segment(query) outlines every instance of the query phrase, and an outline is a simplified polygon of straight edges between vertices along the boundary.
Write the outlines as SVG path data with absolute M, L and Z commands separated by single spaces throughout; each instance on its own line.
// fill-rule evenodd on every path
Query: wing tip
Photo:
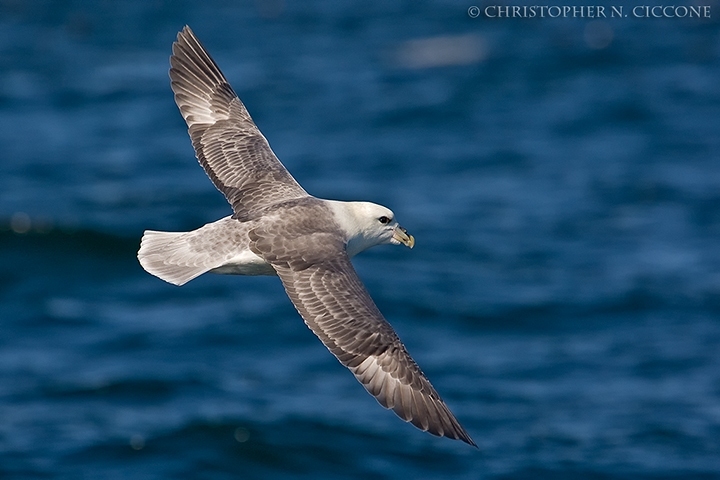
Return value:
M 443 401 L 439 399 L 431 406 L 428 406 L 428 409 L 435 408 L 436 412 L 441 418 L 440 423 L 429 423 L 429 428 L 423 430 L 434 435 L 464 442 L 476 448 L 479 448 L 449 409 Z M 429 421 L 433 418 L 431 417 L 426 420 Z M 416 427 L 417 425 L 413 422 Z
M 231 103 L 237 96 L 217 64 L 213 59 L 189 26 L 185 25 L 181 31 L 177 33 L 176 41 L 172 44 L 169 75 L 175 100 L 188 126 L 196 124 L 213 125 L 219 120 L 228 119 Z
M 173 45 L 173 48 L 176 44 L 180 44 L 194 42 L 199 42 L 197 37 L 194 33 L 190 26 L 187 24 L 176 34 L 176 40 Z
M 453 435 L 443 435 L 449 438 L 462 441 L 478 449 L 479 447 L 465 430 L 462 426 L 461 427 L 458 422 L 457 428 L 453 433 Z
M 472 446 L 479 449 L 478 446 L 443 402 L 442 404 L 450 422 L 449 425 L 431 423 L 429 416 L 413 416 L 406 419 L 407 415 L 404 411 L 402 414 L 392 407 L 393 412 L 402 420 L 411 424 L 420 430 L 438 437 L 445 437 L 452 440 L 459 440 Z M 380 404 L 386 408 L 390 408 L 385 406 Z
M 421 430 L 436 436 L 462 441 L 474 447 L 478 447 L 428 381 L 426 377 L 422 376 L 425 382 L 421 382 L 421 386 L 406 384 L 395 378 L 380 365 L 374 356 L 369 356 L 354 367 L 350 367 L 351 371 L 365 388 L 384 408 L 392 410 L 399 418 Z

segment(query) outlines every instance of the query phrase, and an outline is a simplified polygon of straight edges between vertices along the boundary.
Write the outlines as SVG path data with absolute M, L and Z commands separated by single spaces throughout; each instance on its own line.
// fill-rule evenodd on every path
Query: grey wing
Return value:
M 189 132 L 198 160 L 214 184 L 225 196 L 235 212 L 235 217 L 244 220 L 251 218 L 263 207 L 285 200 L 306 196 L 306 192 L 295 180 L 277 158 L 264 137 L 216 64 L 187 25 L 178 35 L 172 49 L 170 76 L 176 102 L 189 128 Z
M 432 434 L 461 440 L 471 445 L 476 445 L 451 412 L 409 354 L 392 327 L 384 318 L 357 275 L 344 250 L 337 258 L 297 269 L 293 269 L 292 264 L 273 264 L 291 300 L 309 327 L 342 364 L 348 367 L 368 392 L 376 398 L 381 405 L 394 411 L 399 417 Z

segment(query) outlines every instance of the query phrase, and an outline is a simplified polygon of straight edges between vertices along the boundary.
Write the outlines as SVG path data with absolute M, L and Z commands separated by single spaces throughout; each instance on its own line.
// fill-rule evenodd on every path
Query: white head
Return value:
M 329 205 L 332 209 L 336 219 L 341 228 L 345 231 L 347 240 L 347 252 L 351 257 L 373 246 L 382 244 L 405 245 L 412 249 L 414 245 L 414 237 L 398 224 L 392 211 L 384 206 L 368 202 L 351 202 L 329 201 Z

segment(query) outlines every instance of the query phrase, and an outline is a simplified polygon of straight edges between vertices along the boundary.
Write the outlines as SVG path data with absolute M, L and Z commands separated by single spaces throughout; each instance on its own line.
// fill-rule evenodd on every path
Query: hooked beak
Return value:
M 414 237 L 412 235 L 408 234 L 406 229 L 398 225 L 393 229 L 393 239 L 406 246 L 412 249 L 414 247 L 415 241 Z

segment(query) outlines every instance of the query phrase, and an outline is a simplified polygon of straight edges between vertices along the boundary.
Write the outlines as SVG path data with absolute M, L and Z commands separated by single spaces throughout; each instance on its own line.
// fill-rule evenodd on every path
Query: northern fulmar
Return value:
M 423 431 L 476 445 L 437 393 L 375 304 L 353 268 L 350 258 L 375 245 L 386 244 L 414 246 L 415 238 L 399 225 L 390 209 L 373 203 L 325 200 L 309 195 L 294 179 L 279 160 L 218 67 L 187 25 L 178 35 L 172 47 L 170 78 L 175 101 L 189 128 L 189 134 L 198 160 L 213 183 L 224 195 L 232 207 L 233 214 L 190 232 L 144 231 L 138 255 L 139 262 L 147 272 L 175 285 L 181 285 L 206 272 L 243 275 L 278 275 L 290 299 L 310 329 L 379 403 Z

